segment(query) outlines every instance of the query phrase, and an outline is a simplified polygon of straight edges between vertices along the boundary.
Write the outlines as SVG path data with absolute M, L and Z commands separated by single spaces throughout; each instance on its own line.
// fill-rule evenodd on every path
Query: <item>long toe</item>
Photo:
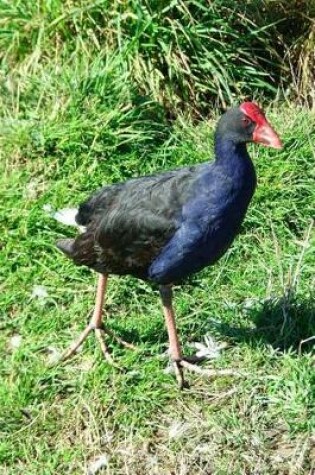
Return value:
M 126 348 L 134 350 L 138 350 L 138 348 L 130 343 L 127 342 L 118 336 L 111 330 L 103 326 L 99 327 L 95 327 L 94 323 L 90 322 L 84 330 L 80 335 L 63 353 L 59 361 L 64 361 L 70 358 L 75 354 L 91 332 L 94 332 L 97 340 L 101 348 L 102 353 L 107 362 L 115 366 L 113 359 L 110 353 L 107 345 L 105 339 L 106 335 L 114 340 L 119 344 Z
M 231 368 L 223 369 L 219 369 L 203 368 L 191 363 L 188 359 L 184 358 L 179 361 L 179 365 L 186 370 L 189 371 L 197 373 L 203 376 L 211 378 L 223 376 L 241 376 L 239 372 L 235 369 Z
M 102 328 L 103 332 L 113 339 L 119 344 L 124 347 L 131 350 L 138 351 L 138 347 L 126 341 L 119 336 L 112 330 L 103 325 Z
M 105 341 L 105 332 L 101 329 L 97 328 L 90 322 L 80 335 L 63 353 L 59 361 L 64 361 L 68 359 L 75 354 L 91 332 L 95 332 L 95 335 L 100 345 L 103 354 L 105 358 L 108 362 L 112 364 L 113 360 L 109 352 L 107 345 Z
M 65 350 L 61 356 L 60 361 L 64 361 L 68 359 L 76 353 L 79 348 L 83 343 L 89 334 L 93 329 L 93 325 L 89 324 L 75 341 L 72 342 L 69 347 Z
M 105 333 L 103 329 L 96 328 L 95 330 L 95 334 L 98 341 L 100 345 L 102 353 L 107 362 L 113 365 L 114 363 L 113 359 L 109 352 L 108 348 L 105 341 Z

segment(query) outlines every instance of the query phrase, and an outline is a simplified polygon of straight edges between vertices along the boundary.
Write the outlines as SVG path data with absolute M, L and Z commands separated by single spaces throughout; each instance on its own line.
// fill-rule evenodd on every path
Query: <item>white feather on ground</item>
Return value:
M 86 471 L 86 475 L 97 475 L 95 474 L 101 470 L 101 469 L 106 467 L 108 464 L 108 459 L 106 455 L 104 454 L 99 456 L 92 461 L 90 463 Z
M 17 350 L 21 345 L 22 343 L 22 336 L 18 334 L 15 334 L 10 338 L 9 345 L 8 345 L 10 350 L 13 351 Z
M 226 348 L 227 344 L 226 343 L 222 343 L 220 344 L 216 342 L 214 338 L 208 335 L 204 335 L 204 342 L 192 342 L 191 345 L 193 347 L 197 350 L 195 355 L 199 358 L 210 359 L 214 359 L 219 358 L 222 349 Z

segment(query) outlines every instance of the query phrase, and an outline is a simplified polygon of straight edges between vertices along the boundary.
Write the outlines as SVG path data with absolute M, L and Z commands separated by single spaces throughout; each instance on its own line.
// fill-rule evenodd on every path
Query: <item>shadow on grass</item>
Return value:
M 247 310 L 247 316 L 255 323 L 255 328 L 238 327 L 223 323 L 215 323 L 216 331 L 235 342 L 245 342 L 254 346 L 263 343 L 271 345 L 272 347 L 281 351 L 293 350 L 300 353 L 309 351 L 315 346 L 315 300 L 311 298 L 307 300 L 299 298 L 295 295 L 291 294 L 290 296 L 284 296 L 280 298 L 273 298 L 267 300 L 255 308 Z
M 256 327 L 235 326 L 224 322 L 210 320 L 208 315 L 199 315 L 189 325 L 189 334 L 183 334 L 183 329 L 179 330 L 183 343 L 190 341 L 202 341 L 205 335 L 221 335 L 223 339 L 228 339 L 232 343 L 244 342 L 252 346 L 267 344 L 281 351 L 293 350 L 300 353 L 310 351 L 315 345 L 315 298 L 303 299 L 292 293 L 285 296 L 272 298 L 240 311 L 245 312 L 244 321 L 251 320 Z M 158 344 L 167 347 L 168 343 L 167 334 L 162 313 L 160 319 L 155 319 L 145 328 L 137 328 L 137 322 L 132 329 L 126 329 L 115 320 L 113 313 L 113 307 L 109 312 L 111 329 L 127 341 L 136 345 L 143 344 L 149 347 Z
M 141 328 L 140 329 L 136 328 L 137 323 L 135 323 L 134 327 L 129 329 L 124 328 L 118 323 L 113 322 L 113 320 L 110 321 L 109 328 L 118 336 L 127 342 L 138 347 L 144 344 L 147 348 L 154 347 L 157 345 L 165 346 L 165 351 L 168 346 L 168 340 L 166 328 L 164 322 L 163 315 L 161 315 L 161 319 L 155 321 L 153 325 L 145 329 Z M 155 354 L 155 351 L 152 352 Z

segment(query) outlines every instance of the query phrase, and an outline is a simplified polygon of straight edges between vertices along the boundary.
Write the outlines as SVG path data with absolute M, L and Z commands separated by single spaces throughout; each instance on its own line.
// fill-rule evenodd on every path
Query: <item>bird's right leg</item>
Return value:
M 187 357 L 188 358 L 183 357 L 176 327 L 175 320 L 175 314 L 172 303 L 172 289 L 170 285 L 166 286 L 165 285 L 160 287 L 160 292 L 165 320 L 169 338 L 169 343 L 170 355 L 173 362 L 176 378 L 180 389 L 183 389 L 186 384 L 183 372 L 184 369 L 211 378 L 218 376 L 237 375 L 237 371 L 230 369 L 223 369 L 219 370 L 215 369 L 204 369 L 190 362 L 191 358 Z
M 172 360 L 174 367 L 176 377 L 180 390 L 185 386 L 185 382 L 183 373 L 183 369 L 181 365 L 182 357 L 181 346 L 179 340 L 175 322 L 175 316 L 172 304 L 172 290 L 171 286 L 160 286 L 160 295 L 162 303 L 164 316 L 168 334 L 169 338 L 169 344 L 170 356 Z

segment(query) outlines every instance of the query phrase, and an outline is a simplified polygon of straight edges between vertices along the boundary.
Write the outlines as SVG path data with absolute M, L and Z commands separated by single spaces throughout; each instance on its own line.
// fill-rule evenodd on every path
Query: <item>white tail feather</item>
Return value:
M 80 232 L 84 232 L 86 231 L 86 227 L 85 226 L 81 226 L 76 222 L 75 218 L 78 212 L 78 208 L 66 208 L 59 210 L 55 211 L 52 207 L 51 205 L 47 204 L 43 206 L 43 209 L 49 216 L 53 218 L 57 221 L 65 225 L 77 227 Z
M 51 216 L 59 222 L 65 225 L 73 226 L 78 227 L 78 225 L 76 222 L 75 218 L 78 212 L 78 208 L 66 208 L 64 209 L 58 210 Z

